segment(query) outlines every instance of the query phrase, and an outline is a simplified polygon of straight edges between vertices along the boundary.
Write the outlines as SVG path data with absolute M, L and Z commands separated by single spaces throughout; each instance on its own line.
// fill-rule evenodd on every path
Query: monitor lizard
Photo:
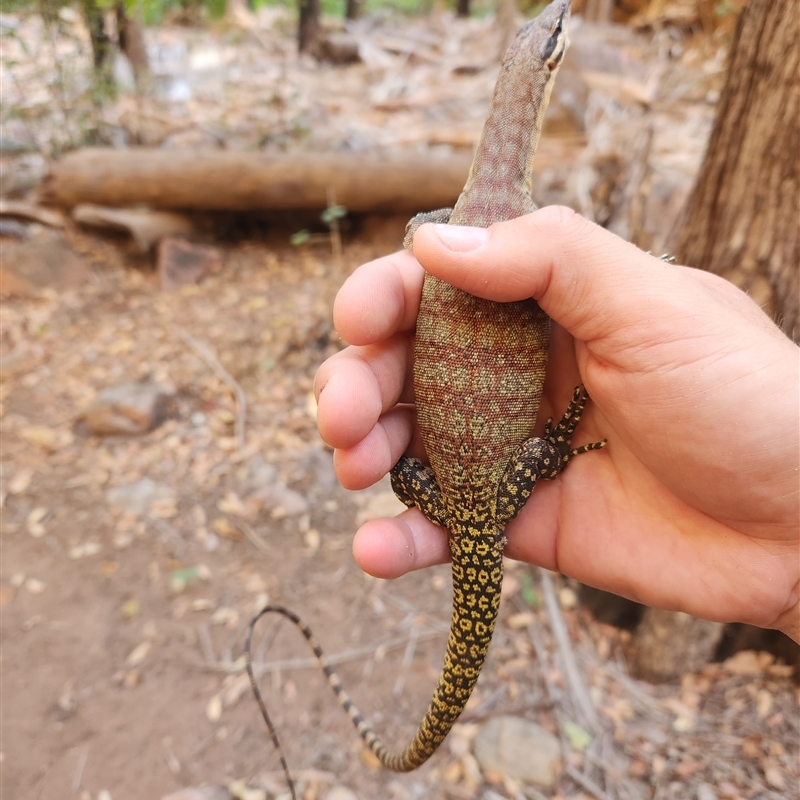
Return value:
M 406 505 L 419 508 L 429 520 L 447 529 L 452 559 L 453 611 L 444 663 L 431 703 L 410 745 L 393 754 L 352 703 L 311 632 L 295 613 L 281 606 L 268 606 L 250 623 L 246 645 L 248 674 L 294 796 L 293 785 L 274 729 L 264 707 L 248 657 L 253 626 L 263 613 L 279 613 L 293 622 L 308 640 L 342 706 L 347 712 L 364 742 L 386 768 L 403 773 L 419 767 L 435 752 L 463 710 L 476 683 L 488 651 L 499 608 L 503 570 L 504 528 L 522 508 L 539 479 L 554 480 L 576 455 L 602 447 L 605 441 L 572 448 L 571 440 L 587 400 L 586 391 L 578 386 L 562 419 L 555 425 L 548 419 L 543 438 L 531 437 L 543 391 L 551 321 L 534 300 L 500 303 L 474 297 L 426 273 L 415 334 L 413 377 L 417 421 L 430 465 L 406 456 L 390 471 L 393 490 Z M 568 46 L 569 0 L 556 0 L 522 28 L 504 56 L 487 118 L 464 189 L 454 208 L 419 214 L 408 223 L 404 245 L 410 249 L 415 230 L 426 221 L 484 227 L 532 212 L 531 169 L 554 79 Z

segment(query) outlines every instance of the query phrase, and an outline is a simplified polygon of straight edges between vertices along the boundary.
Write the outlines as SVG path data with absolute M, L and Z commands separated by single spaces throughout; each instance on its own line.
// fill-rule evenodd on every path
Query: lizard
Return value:
M 556 425 L 548 419 L 542 438 L 531 436 L 542 396 L 549 342 L 550 320 L 533 299 L 507 303 L 492 302 L 468 294 L 426 273 L 414 339 L 413 382 L 417 421 L 429 464 L 405 455 L 390 472 L 393 491 L 409 507 L 418 507 L 429 520 L 447 529 L 452 561 L 453 611 L 444 663 L 430 705 L 410 745 L 393 754 L 363 717 L 342 686 L 310 630 L 295 613 L 281 606 L 267 606 L 249 625 L 246 646 L 248 675 L 294 797 L 294 788 L 276 734 L 258 690 L 248 655 L 253 627 L 262 614 L 277 612 L 292 621 L 308 640 L 332 688 L 368 748 L 386 768 L 403 773 L 421 766 L 438 748 L 465 707 L 486 658 L 498 614 L 503 571 L 504 529 L 524 505 L 538 480 L 554 480 L 575 456 L 604 446 L 605 441 L 574 448 L 570 442 L 588 398 L 582 386 L 577 387 L 563 417 Z M 427 221 L 485 227 L 532 212 L 531 169 L 553 83 L 568 45 L 569 0 L 554 0 L 535 18 L 523 26 L 505 54 L 491 104 L 464 189 L 454 208 L 419 214 L 409 222 L 404 243 L 410 250 L 415 230 Z

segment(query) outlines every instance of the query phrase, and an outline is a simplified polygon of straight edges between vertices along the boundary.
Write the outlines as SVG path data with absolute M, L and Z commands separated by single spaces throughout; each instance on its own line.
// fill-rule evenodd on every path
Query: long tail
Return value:
M 255 625 L 265 614 L 276 613 L 291 621 L 301 632 L 313 651 L 337 699 L 352 721 L 361 739 L 386 768 L 398 772 L 412 771 L 426 762 L 439 746 L 462 712 L 476 683 L 489 646 L 497 613 L 498 600 L 482 611 L 480 615 L 483 625 L 477 636 L 471 630 L 468 635 L 462 622 L 470 618 L 470 609 L 455 600 L 453 612 L 453 619 L 443 666 L 432 700 L 412 742 L 401 753 L 392 753 L 367 722 L 342 685 L 340 679 L 329 663 L 309 627 L 292 611 L 282 606 L 267 605 L 250 621 L 245 644 L 246 667 L 253 692 L 280 760 L 293 800 L 297 800 L 294 785 L 274 726 L 270 718 L 258 687 L 251 661 L 251 641 Z M 496 566 L 502 570 L 501 562 Z

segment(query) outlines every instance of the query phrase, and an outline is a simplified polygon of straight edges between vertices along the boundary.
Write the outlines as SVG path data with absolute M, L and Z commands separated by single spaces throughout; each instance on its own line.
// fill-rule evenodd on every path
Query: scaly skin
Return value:
M 435 752 L 465 707 L 483 666 L 496 622 L 500 599 L 505 526 L 514 518 L 529 497 L 538 479 L 554 479 L 575 455 L 603 446 L 599 443 L 573 449 L 570 441 L 588 397 L 579 387 L 564 417 L 554 428 L 549 421 L 543 438 L 530 438 L 536 420 L 545 376 L 550 320 L 533 300 L 501 304 L 477 298 L 426 274 L 415 335 L 414 385 L 417 420 L 430 465 L 405 457 L 392 469 L 392 485 L 399 498 L 448 530 L 452 560 L 453 615 L 442 671 L 429 708 L 414 738 L 404 751 L 392 754 L 355 707 L 306 626 L 291 611 L 275 605 L 261 611 L 282 613 L 299 627 L 321 661 L 331 686 L 365 742 L 385 767 L 402 773 L 419 767 Z M 567 47 L 568 0 L 555 0 L 519 32 L 504 58 L 490 109 L 466 185 L 454 208 L 418 215 L 409 223 L 405 244 L 409 248 L 417 226 L 428 221 L 485 227 L 535 210 L 530 194 L 532 164 L 554 78 Z M 278 741 L 261 704 L 276 745 Z

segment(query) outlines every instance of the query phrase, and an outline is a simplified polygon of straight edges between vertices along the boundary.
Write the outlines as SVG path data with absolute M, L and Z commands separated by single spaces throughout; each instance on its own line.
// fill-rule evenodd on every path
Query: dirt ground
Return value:
M 134 800 L 160 797 L 185 787 L 223 785 L 242 800 L 287 800 L 285 781 L 242 669 L 247 621 L 268 601 L 291 607 L 314 629 L 364 716 L 394 745 L 407 741 L 424 713 L 441 664 L 450 613 L 450 577 L 444 566 L 388 583 L 364 576 L 351 558 L 351 536 L 363 520 L 400 510 L 386 481 L 362 493 L 346 492 L 336 482 L 330 454 L 316 432 L 311 387 L 318 364 L 342 346 L 331 324 L 331 306 L 337 289 L 356 265 L 399 247 L 403 221 L 372 222 L 346 230 L 341 260 L 325 242 L 292 248 L 287 227 L 270 235 L 213 230 L 204 237 L 223 253 L 219 272 L 176 292 L 162 292 L 150 260 L 124 238 L 95 235 L 67 224 L 66 239 L 87 269 L 88 279 L 74 288 L 38 290 L 4 300 L 0 320 L 0 463 L 0 632 L 2 636 L 0 790 L 4 800 Z M 381 771 L 365 753 L 300 635 L 287 624 L 264 620 L 254 640 L 254 658 L 265 697 L 304 800 L 542 800 L 776 800 L 797 797 L 800 723 L 791 669 L 765 653 L 745 651 L 670 685 L 652 687 L 627 675 L 628 634 L 595 622 L 576 600 L 577 588 L 556 578 L 555 595 L 567 636 L 560 646 L 542 602 L 547 587 L 535 570 L 509 562 L 499 625 L 488 661 L 467 712 L 435 758 L 415 773 L 400 776 Z M 489 22 L 436 22 L 450 39 L 418 20 L 374 40 L 373 62 L 337 72 L 293 60 L 290 34 L 264 27 L 249 35 L 166 29 L 151 32 L 156 54 L 198 65 L 182 82 L 200 90 L 186 131 L 183 111 L 122 98 L 105 122 L 150 145 L 197 146 L 221 130 L 234 147 L 254 147 L 267 130 L 285 131 L 275 146 L 336 147 L 471 145 L 478 132 L 494 76 L 461 68 L 479 49 Z M 574 35 L 572 76 L 564 74 L 562 133 L 579 156 L 535 178 L 539 202 L 566 202 L 647 248 L 660 249 L 701 158 L 725 55 L 714 41 L 655 72 L 649 69 L 672 46 L 670 36 L 643 43 L 626 30 L 583 27 Z M 560 736 L 564 771 L 548 794 L 479 767 L 472 741 L 488 722 L 502 713 L 523 717 Z M 91 436 L 79 419 L 105 389 L 134 381 L 160 386 L 169 399 L 163 424 L 140 436 Z M 571 651 L 598 719 L 590 732 L 582 725 L 564 657 Z M 242 406 L 216 366 L 237 382 L 247 402 L 243 444 L 237 426 Z M 282 75 L 273 103 L 254 103 L 273 73 Z

